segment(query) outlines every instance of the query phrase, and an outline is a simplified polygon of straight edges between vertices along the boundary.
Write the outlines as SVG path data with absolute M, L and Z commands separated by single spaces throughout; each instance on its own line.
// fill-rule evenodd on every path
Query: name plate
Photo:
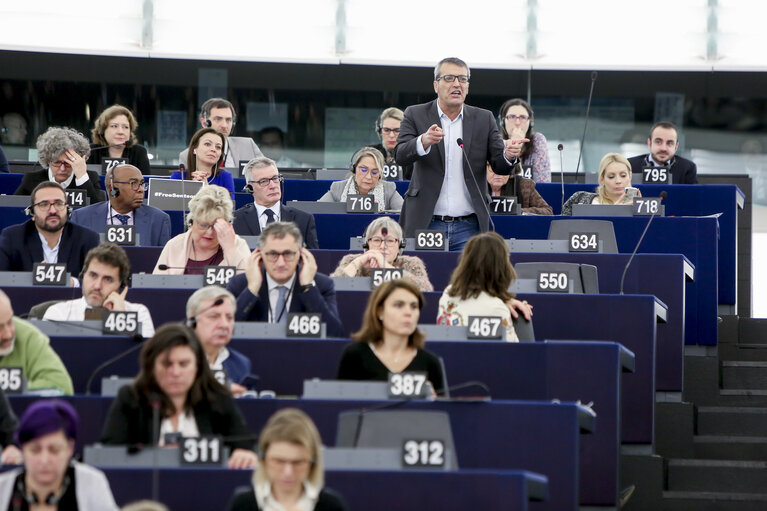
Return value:
M 286 333 L 287 337 L 319 337 L 321 333 L 321 313 L 289 313 L 287 317 L 287 329 Z
M 667 167 L 648 167 L 642 169 L 642 184 L 671 184 L 671 175 Z
M 661 199 L 658 197 L 638 197 L 634 199 L 632 210 L 633 216 L 648 216 L 655 215 L 662 216 L 661 203 Z
M 215 369 L 217 370 L 212 370 L 213 375 L 216 380 L 222 385 L 224 386 L 228 386 L 227 383 L 227 374 L 225 370 L 221 369 Z
M 574 232 L 569 234 L 568 251 L 571 252 L 598 252 L 599 246 L 599 233 L 595 232 Z
M 415 245 L 415 250 L 444 251 L 447 249 L 446 236 L 445 231 L 439 230 L 416 230 Z
M 402 467 L 404 468 L 445 467 L 445 445 L 442 440 L 434 439 L 407 439 L 403 442 L 402 455 Z
M 223 460 L 222 456 L 223 446 L 221 436 L 209 435 L 197 437 L 183 437 L 180 444 L 180 465 L 220 465 Z
M 63 264 L 35 263 L 33 266 L 33 285 L 56 286 L 67 286 L 67 277 L 66 266 Z
M 128 164 L 128 160 L 124 158 L 102 158 L 102 167 L 101 169 L 103 174 L 105 174 L 109 171 L 115 168 L 116 166 Z
M 20 394 L 24 392 L 23 375 L 23 369 L 20 367 L 0 367 L 0 389 L 6 394 Z
M 389 281 L 399 279 L 403 277 L 403 270 L 396 268 L 376 268 L 371 270 L 371 289 L 377 287 L 383 283 Z
M 427 383 L 427 373 L 424 371 L 407 371 L 400 373 L 389 373 L 388 378 L 388 396 L 391 398 L 413 398 L 428 397 L 426 381 Z
M 211 266 L 209 265 L 204 267 L 203 278 L 205 285 L 218 285 L 222 287 L 226 287 L 230 279 L 235 276 L 237 268 L 234 266 Z
M 377 207 L 373 196 L 368 194 L 363 195 L 361 194 L 351 194 L 347 196 L 346 209 L 347 213 L 370 213 L 377 212 Z
M 147 202 L 148 204 L 163 210 L 172 210 L 181 211 L 188 210 L 188 203 L 203 186 L 202 182 L 189 180 L 171 179 L 154 178 L 149 180 Z
M 521 208 L 518 207 L 516 197 L 496 196 L 492 196 L 490 206 L 491 214 L 501 214 L 510 215 L 519 214 Z
M 567 272 L 555 272 L 539 271 L 537 278 L 537 292 L 564 293 L 568 293 L 570 286 L 569 276 Z
M 519 175 L 526 178 L 531 179 L 533 179 L 532 166 L 530 165 L 524 165 L 520 174 Z
M 238 162 L 239 176 L 241 177 L 245 177 L 244 173 L 244 169 L 247 164 L 250 160 L 239 160 Z
M 103 316 L 102 333 L 112 335 L 133 335 L 137 333 L 138 329 L 138 311 L 105 311 Z
M 502 338 L 503 329 L 502 326 L 502 318 L 490 316 L 469 316 L 468 320 L 467 335 L 466 333 L 467 339 L 498 340 Z
M 383 168 L 382 175 L 383 178 L 389 180 L 403 180 L 403 174 L 402 167 L 394 163 L 391 164 L 385 164 Z
M 88 205 L 87 195 L 85 190 L 81 189 L 66 189 L 65 192 L 67 203 L 74 208 L 82 207 Z
M 105 240 L 112 243 L 125 246 L 135 246 L 137 242 L 136 229 L 135 225 L 107 225 L 105 231 Z

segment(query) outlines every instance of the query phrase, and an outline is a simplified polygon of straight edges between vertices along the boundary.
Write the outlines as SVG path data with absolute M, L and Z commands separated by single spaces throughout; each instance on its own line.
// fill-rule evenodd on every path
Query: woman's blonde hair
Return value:
M 627 169 L 630 181 L 632 170 L 630 162 L 622 155 L 618 153 L 609 153 L 604 156 L 600 162 L 598 172 L 598 177 L 599 185 L 596 190 L 602 204 L 613 204 L 613 200 L 608 197 L 604 184 L 604 177 L 608 166 L 612 163 L 619 163 L 624 165 Z
M 310 469 L 307 479 L 315 488 L 320 489 L 324 486 L 324 470 L 322 444 L 320 435 L 312 419 L 304 412 L 296 408 L 285 408 L 278 411 L 270 417 L 260 434 L 258 443 L 259 455 L 259 462 L 253 474 L 252 483 L 256 486 L 269 482 L 266 471 L 262 469 L 269 446 L 275 442 L 286 442 L 303 447 L 308 451 L 310 458 Z
M 230 223 L 233 219 L 233 205 L 229 191 L 221 186 L 215 185 L 204 185 L 189 202 L 189 212 L 187 218 L 190 226 L 194 220 L 199 219 L 223 218 Z

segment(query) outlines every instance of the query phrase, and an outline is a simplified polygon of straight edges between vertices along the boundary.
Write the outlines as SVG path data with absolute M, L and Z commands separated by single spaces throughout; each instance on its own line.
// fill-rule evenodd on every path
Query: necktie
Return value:
M 129 215 L 115 214 L 114 216 L 120 221 L 122 225 L 128 225 L 129 219 L 130 221 L 130 217 Z
M 270 209 L 266 209 L 264 213 L 267 217 L 266 224 L 267 225 L 274 222 L 275 220 L 274 212 Z
M 282 323 L 287 321 L 287 311 L 284 310 L 286 306 L 286 297 L 288 289 L 286 286 L 279 286 L 277 287 L 279 294 L 277 300 L 276 306 L 274 312 L 274 322 L 278 322 Z

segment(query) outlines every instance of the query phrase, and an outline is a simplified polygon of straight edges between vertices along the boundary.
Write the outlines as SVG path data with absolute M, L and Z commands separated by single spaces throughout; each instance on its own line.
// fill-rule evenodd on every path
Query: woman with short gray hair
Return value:
M 31 195 L 32 191 L 39 184 L 46 181 L 53 181 L 59 183 L 67 190 L 84 189 L 91 203 L 103 201 L 105 197 L 104 193 L 100 188 L 98 173 L 94 171 L 88 171 L 86 161 L 90 153 L 90 147 L 86 138 L 80 133 L 70 128 L 51 127 L 44 133 L 38 137 L 36 144 L 39 162 L 44 169 L 24 174 L 20 187 L 15 191 L 15 195 Z
M 250 251 L 246 241 L 235 234 L 232 224 L 233 206 L 228 189 L 215 185 L 207 185 L 202 187 L 189 203 L 189 213 L 187 217 L 188 230 L 170 240 L 163 249 L 153 273 L 158 274 L 202 274 L 205 266 L 234 266 L 243 271 L 245 270 Z

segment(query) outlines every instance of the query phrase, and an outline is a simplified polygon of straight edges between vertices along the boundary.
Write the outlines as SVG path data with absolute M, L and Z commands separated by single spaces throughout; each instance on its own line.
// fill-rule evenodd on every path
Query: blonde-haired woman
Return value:
M 324 487 L 324 470 L 321 439 L 316 427 L 311 418 L 302 411 L 295 408 L 285 408 L 272 415 L 259 436 L 259 452 L 261 457 L 251 479 L 253 487 L 235 496 L 230 503 L 229 511 L 282 511 L 289 510 L 312 511 L 344 511 L 348 508 L 340 496 Z
M 599 204 L 603 205 L 630 204 L 630 200 L 626 201 L 626 188 L 631 186 L 632 172 L 631 165 L 625 157 L 617 153 L 609 153 L 604 156 L 599 165 L 598 178 L 599 185 L 595 192 L 580 191 L 573 194 L 562 207 L 562 215 L 572 215 L 572 209 L 574 204 Z
M 241 270 L 245 270 L 250 252 L 247 242 L 235 234 L 232 224 L 233 214 L 233 205 L 229 193 L 225 188 L 215 185 L 202 186 L 198 193 L 190 200 L 187 221 L 189 229 L 185 232 L 172 238 L 166 245 L 161 253 L 153 272 L 157 274 L 202 274 L 206 265 L 234 266 Z

